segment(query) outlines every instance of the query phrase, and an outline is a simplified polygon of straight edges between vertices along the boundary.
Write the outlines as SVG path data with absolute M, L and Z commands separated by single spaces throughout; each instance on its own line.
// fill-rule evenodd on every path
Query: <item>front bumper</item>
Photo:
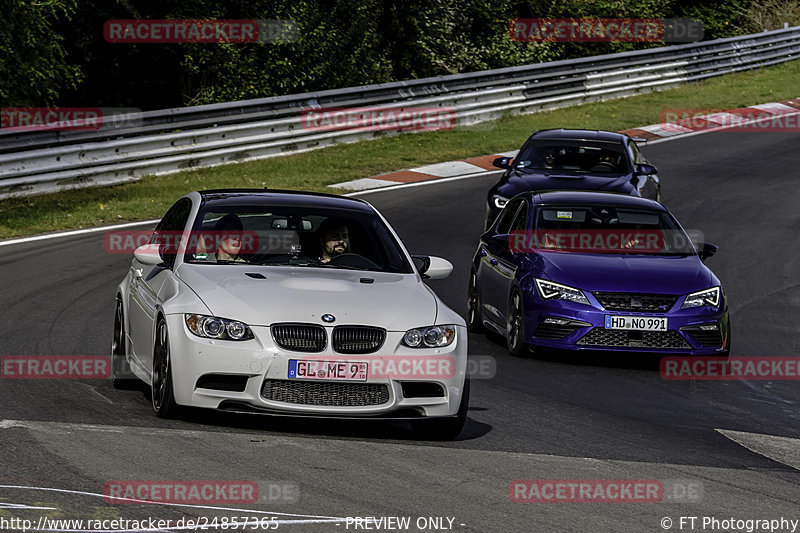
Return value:
M 614 311 L 605 309 L 591 293 L 584 291 L 592 305 L 578 304 L 561 300 L 544 300 L 537 294 L 526 294 L 525 318 L 526 342 L 537 347 L 567 350 L 598 351 L 625 351 L 691 355 L 720 355 L 728 349 L 730 323 L 727 309 L 707 307 L 680 309 L 685 297 L 680 296 L 669 311 L 660 313 L 652 312 Z M 664 332 L 645 332 L 630 330 L 612 330 L 605 327 L 606 315 L 644 317 L 666 317 L 668 330 Z M 549 324 L 560 319 L 570 320 L 569 324 Z
M 374 354 L 360 355 L 345 355 L 334 352 L 329 343 L 323 352 L 309 353 L 285 350 L 274 342 L 269 326 L 251 326 L 255 338 L 247 341 L 230 341 L 206 339 L 193 335 L 187 328 L 182 314 L 167 315 L 172 363 L 173 388 L 176 402 L 181 405 L 241 412 L 255 412 L 267 414 L 346 418 L 409 418 L 454 416 L 458 411 L 467 371 L 467 335 L 464 327 L 457 326 L 456 338 L 450 346 L 437 349 L 411 349 L 400 344 L 404 332 L 388 332 L 382 348 Z M 368 363 L 367 381 L 357 382 L 334 380 L 306 380 L 289 377 L 289 363 L 291 359 Z M 435 364 L 414 364 L 421 359 L 435 360 Z M 329 339 L 332 328 L 326 328 Z

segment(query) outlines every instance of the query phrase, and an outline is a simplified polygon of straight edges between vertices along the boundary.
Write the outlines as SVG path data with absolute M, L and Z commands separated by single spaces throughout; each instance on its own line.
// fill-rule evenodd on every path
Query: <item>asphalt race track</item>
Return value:
M 687 520 L 680 528 L 680 516 L 698 516 L 694 531 L 701 531 L 701 519 L 800 519 L 800 388 L 796 381 L 664 381 L 655 360 L 633 356 L 511 358 L 499 342 L 481 335 L 470 336 L 470 354 L 495 357 L 496 377 L 473 382 L 469 420 L 460 440 L 448 443 L 421 442 L 402 424 L 292 420 L 191 411 L 180 421 L 159 420 L 152 415 L 146 390 L 117 391 L 107 380 L 0 380 L 0 531 L 15 530 L 1 521 L 12 517 L 114 519 L 244 516 L 275 517 L 282 531 L 357 531 L 355 522 L 334 522 L 347 517 L 411 517 L 409 531 L 416 531 L 419 517 L 445 517 L 423 530 L 506 531 L 654 532 L 666 530 L 692 531 Z M 665 202 L 687 229 L 699 230 L 721 249 L 708 263 L 722 281 L 729 297 L 733 331 L 733 356 L 797 356 L 800 351 L 797 322 L 800 315 L 800 136 L 789 133 L 720 133 L 682 138 L 645 147 L 645 154 L 660 170 Z M 130 256 L 105 254 L 102 233 L 0 247 L 0 355 L 107 355 L 111 343 L 114 291 L 130 262 Z M 442 255 L 456 266 L 451 278 L 430 284 L 447 303 L 463 314 L 469 265 L 483 221 L 485 192 L 495 177 L 482 177 L 365 194 L 395 227 L 412 253 Z M 117 480 L 255 480 L 296 487 L 298 497 L 241 506 L 219 506 L 108 504 L 102 496 L 106 482 Z M 515 503 L 509 499 L 509 483 L 519 479 L 609 479 L 660 480 L 671 492 L 659 503 Z

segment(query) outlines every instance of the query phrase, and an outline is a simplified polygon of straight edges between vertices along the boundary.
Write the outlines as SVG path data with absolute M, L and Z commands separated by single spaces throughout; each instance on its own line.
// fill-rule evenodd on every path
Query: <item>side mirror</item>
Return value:
M 648 164 L 636 164 L 634 175 L 651 175 L 657 173 L 657 168 L 652 165 Z
M 453 265 L 445 259 L 433 256 L 411 256 L 420 274 L 422 275 L 423 279 L 443 279 L 448 277 L 451 273 L 453 269 Z
M 136 260 L 143 264 L 152 266 L 161 265 L 164 261 L 162 254 L 162 244 L 146 244 L 137 248 L 134 252 L 134 256 Z
M 496 167 L 503 169 L 507 169 L 511 168 L 511 162 L 512 158 L 508 157 L 499 157 L 494 160 L 492 164 Z
M 718 249 L 718 246 L 712 244 L 706 243 L 698 243 L 697 246 L 699 249 L 698 254 L 701 260 L 704 261 L 708 258 L 714 256 Z

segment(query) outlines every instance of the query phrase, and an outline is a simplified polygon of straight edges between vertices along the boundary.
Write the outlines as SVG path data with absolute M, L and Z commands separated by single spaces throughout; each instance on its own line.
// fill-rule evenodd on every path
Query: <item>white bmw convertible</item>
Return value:
M 174 417 L 181 406 L 295 416 L 391 419 L 408 421 L 426 438 L 456 438 L 463 428 L 468 410 L 467 337 L 464 320 L 442 302 L 422 280 L 448 277 L 453 265 L 441 258 L 409 255 L 389 223 L 369 204 L 359 199 L 299 192 L 231 189 L 190 193 L 176 202 L 158 224 L 149 243 L 136 249 L 128 274 L 118 287 L 112 352 L 114 385 L 121 388 L 136 377 L 152 387 L 152 406 L 158 417 Z

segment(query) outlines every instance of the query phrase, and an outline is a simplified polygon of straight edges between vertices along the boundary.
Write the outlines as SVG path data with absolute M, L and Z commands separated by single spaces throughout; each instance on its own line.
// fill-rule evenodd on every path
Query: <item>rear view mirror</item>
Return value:
M 703 261 L 708 258 L 714 256 L 718 249 L 718 246 L 712 244 L 706 243 L 697 243 L 699 257 Z
M 634 174 L 637 175 L 651 175 L 657 173 L 657 169 L 653 165 L 647 164 L 637 164 Z
M 443 279 L 449 276 L 453 269 L 453 265 L 445 259 L 433 256 L 412 256 L 414 263 L 417 268 L 418 272 L 422 275 L 423 279 Z
M 511 168 L 511 162 L 512 158 L 508 157 L 499 157 L 494 160 L 492 164 L 496 167 L 503 169 L 507 169 Z
M 156 244 L 145 244 L 135 249 L 134 256 L 136 260 L 145 265 L 155 266 L 165 262 L 162 256 L 164 249 L 164 245 L 155 243 Z

